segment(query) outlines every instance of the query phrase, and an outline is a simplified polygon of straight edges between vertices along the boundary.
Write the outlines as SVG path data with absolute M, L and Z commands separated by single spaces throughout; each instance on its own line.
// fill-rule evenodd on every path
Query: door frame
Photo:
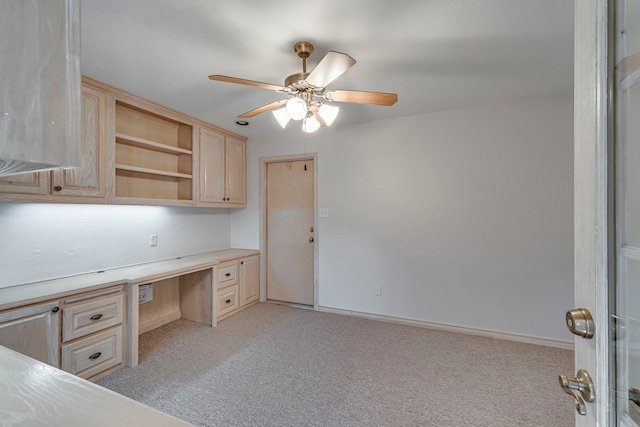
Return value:
M 575 425 L 580 427 L 613 426 L 615 416 L 610 383 L 613 365 L 610 350 L 610 277 L 613 272 L 611 261 L 612 224 L 614 219 L 611 209 L 612 170 L 611 165 L 610 113 L 609 52 L 610 48 L 609 9 L 609 0 L 576 0 L 575 4 L 574 67 L 574 297 L 576 306 L 588 309 L 593 316 L 595 324 L 595 335 L 593 340 L 575 337 L 575 370 L 584 369 L 591 374 L 595 387 L 595 401 L 587 405 L 587 416 L 575 415 Z
M 267 261 L 268 255 L 266 245 L 266 217 L 267 211 L 266 207 L 267 193 L 267 165 L 270 163 L 276 163 L 292 161 L 312 161 L 314 174 L 313 179 L 313 204 L 314 240 L 313 247 L 314 251 L 313 286 L 314 288 L 313 293 L 314 297 L 313 308 L 317 312 L 319 304 L 319 244 L 320 238 L 318 218 L 318 152 L 268 157 L 260 157 L 260 164 L 260 252 L 265 255 L 260 257 L 260 302 L 266 302 L 266 290 L 267 285 L 266 281 Z

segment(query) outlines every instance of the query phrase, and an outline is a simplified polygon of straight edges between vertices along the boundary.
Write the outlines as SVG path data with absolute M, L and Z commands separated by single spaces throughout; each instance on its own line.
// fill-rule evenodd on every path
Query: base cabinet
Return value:
M 230 316 L 259 301 L 260 293 L 260 274 L 259 255 L 250 255 L 252 256 L 241 257 L 223 262 L 218 265 L 216 269 L 217 307 L 217 320 L 221 320 Z
M 60 367 L 59 362 L 60 318 L 59 301 L 52 301 L 44 303 L 31 305 L 16 309 L 0 312 L 0 345 L 4 346 L 32 358 L 58 368 Z
M 124 330 L 125 296 L 123 287 L 119 286 L 96 292 L 90 292 L 67 298 L 63 301 L 61 363 L 61 368 L 66 371 L 85 379 L 96 379 L 124 365 Z
M 239 306 L 242 307 L 246 305 L 259 300 L 259 255 L 252 256 L 240 259 L 239 264 Z

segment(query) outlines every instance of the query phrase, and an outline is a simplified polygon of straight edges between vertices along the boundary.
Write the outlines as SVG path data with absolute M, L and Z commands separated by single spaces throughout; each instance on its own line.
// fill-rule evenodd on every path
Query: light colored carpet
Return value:
M 135 368 L 125 368 L 100 380 L 100 385 L 200 426 L 492 426 L 513 426 L 557 427 L 574 425 L 574 407 L 571 397 L 562 392 L 556 379 L 559 373 L 573 373 L 573 352 L 564 350 L 312 311 L 271 304 L 258 304 L 222 322 L 215 329 L 182 319 L 142 335 L 140 339 L 140 365 Z

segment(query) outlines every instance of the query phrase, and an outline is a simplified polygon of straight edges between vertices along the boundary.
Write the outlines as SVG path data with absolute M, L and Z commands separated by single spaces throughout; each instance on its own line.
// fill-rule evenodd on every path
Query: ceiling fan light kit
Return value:
M 301 120 L 306 117 L 308 109 L 307 103 L 305 103 L 302 99 L 298 98 L 290 98 L 287 103 L 285 107 L 286 111 L 292 120 L 297 120 L 295 121 Z
M 354 65 L 356 61 L 347 54 L 330 50 L 309 74 L 306 70 L 306 60 L 315 49 L 310 42 L 298 42 L 294 47 L 294 51 L 303 61 L 303 72 L 290 75 L 285 79 L 285 83 L 282 87 L 272 84 L 221 75 L 210 75 L 208 79 L 213 80 L 259 87 L 272 90 L 292 96 L 292 98 L 275 101 L 238 116 L 240 118 L 249 118 L 267 111 L 272 111 L 281 128 L 285 128 L 290 120 L 302 121 L 302 130 L 308 133 L 314 132 L 320 128 L 330 126 L 336 119 L 339 111 L 339 107 L 326 104 L 322 100 L 330 102 L 347 102 L 387 106 L 394 105 L 398 98 L 397 94 L 389 93 L 353 91 L 343 90 L 327 90 L 328 85 Z M 284 108 L 276 109 L 284 104 Z

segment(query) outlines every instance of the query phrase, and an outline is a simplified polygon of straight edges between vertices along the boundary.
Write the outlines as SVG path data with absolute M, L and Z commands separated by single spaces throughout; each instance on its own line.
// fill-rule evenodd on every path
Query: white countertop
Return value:
M 145 427 L 193 426 L 193 425 L 73 375 L 40 362 L 1 346 L 0 347 L 0 425 L 20 427 L 53 426 L 89 426 L 93 427 L 110 426 Z
M 219 263 L 229 259 L 257 254 L 259 250 L 235 249 L 226 249 L 218 251 L 199 254 L 111 269 L 107 269 L 102 272 L 88 273 L 31 283 L 0 288 L 0 310 L 21 306 L 57 298 L 75 293 L 98 289 L 127 283 L 142 284 L 210 268 Z

